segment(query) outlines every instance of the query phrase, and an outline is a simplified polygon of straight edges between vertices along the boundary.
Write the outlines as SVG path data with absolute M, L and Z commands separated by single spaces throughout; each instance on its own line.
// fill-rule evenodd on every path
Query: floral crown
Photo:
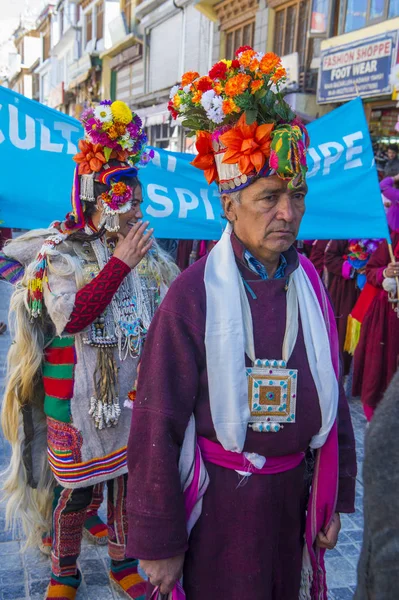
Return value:
M 153 157 L 153 150 L 147 150 L 147 137 L 142 127 L 142 122 L 139 116 L 133 113 L 125 102 L 104 100 L 99 105 L 90 107 L 82 113 L 81 118 L 85 134 L 85 139 L 81 139 L 78 144 L 80 152 L 73 157 L 76 164 L 72 202 L 73 206 L 73 211 L 70 216 L 69 223 L 71 230 L 85 226 L 82 202 L 95 202 L 94 181 L 102 183 L 110 188 L 108 193 L 102 194 L 101 198 L 103 206 L 103 225 L 110 231 L 116 231 L 120 228 L 118 215 L 130 210 L 133 193 L 131 188 L 118 180 L 123 176 L 130 177 L 137 176 L 137 167 L 146 165 Z
M 290 188 L 299 186 L 306 176 L 306 150 L 309 144 L 306 128 L 284 100 L 279 88 L 286 80 L 286 72 L 279 57 L 273 53 L 256 53 L 249 45 L 237 49 L 234 60 L 222 60 L 215 64 L 206 76 L 201 77 L 198 72 L 188 72 L 183 75 L 181 84 L 172 88 L 168 107 L 174 119 L 180 118 L 184 127 L 188 128 L 188 135 L 197 137 L 196 144 L 198 155 L 191 164 L 203 170 L 208 183 L 217 182 L 221 192 L 233 192 L 249 185 L 257 177 L 275 174 L 284 179 L 288 179 Z

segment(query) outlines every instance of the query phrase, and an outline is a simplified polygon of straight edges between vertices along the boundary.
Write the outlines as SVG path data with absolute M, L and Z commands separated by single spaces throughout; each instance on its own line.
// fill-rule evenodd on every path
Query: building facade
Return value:
M 13 53 L 12 58 L 9 62 L 8 85 L 9 88 L 31 99 L 38 99 L 37 94 L 37 87 L 38 75 L 34 73 L 40 54 L 40 34 L 33 26 L 31 27 L 21 24 L 13 34 L 13 38 L 16 54 Z
M 330 34 L 321 44 L 321 54 L 318 91 L 318 103 L 330 103 L 333 107 L 358 96 L 362 98 L 372 138 L 375 143 L 399 143 L 399 133 L 394 129 L 399 117 L 399 112 L 394 84 L 395 74 L 399 73 L 398 41 L 399 21 L 399 0 L 357 0 L 353 2 L 346 0 L 340 0 L 335 11 L 331 9 L 328 19 L 331 27 Z
M 56 25 L 53 17 L 55 9 L 55 5 L 49 4 L 42 11 L 38 18 L 37 29 L 40 35 L 40 52 L 39 63 L 35 71 L 39 78 L 39 99 L 41 103 L 48 105 L 49 98 L 51 89 L 55 86 L 55 73 L 56 65 L 55 61 L 51 55 L 51 49 L 55 34 L 55 29 Z
M 137 21 L 137 30 L 142 39 L 142 55 L 132 67 L 133 80 L 131 87 L 131 107 L 142 117 L 151 145 L 174 151 L 193 151 L 193 140 L 185 137 L 180 123 L 172 120 L 167 108 L 171 88 L 178 82 L 185 71 L 205 72 L 212 66 L 213 52 L 213 40 L 214 24 L 208 17 L 197 10 L 195 0 L 145 0 L 135 6 L 135 17 Z

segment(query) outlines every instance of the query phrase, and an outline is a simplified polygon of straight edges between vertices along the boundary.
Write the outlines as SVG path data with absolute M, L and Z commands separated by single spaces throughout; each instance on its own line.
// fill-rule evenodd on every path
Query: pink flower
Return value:
M 276 152 L 272 149 L 270 153 L 269 162 L 269 167 L 275 171 L 277 171 L 278 170 L 279 162 L 278 156 Z

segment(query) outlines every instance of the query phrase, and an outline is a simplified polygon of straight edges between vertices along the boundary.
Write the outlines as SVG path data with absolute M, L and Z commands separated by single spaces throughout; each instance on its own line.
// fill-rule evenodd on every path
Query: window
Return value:
M 45 32 L 43 36 L 43 61 L 46 61 L 50 56 L 50 29 L 48 28 Z
M 255 21 L 251 21 L 234 29 L 226 31 L 226 58 L 229 60 L 233 60 L 235 51 L 241 46 L 248 45 L 252 47 L 254 43 L 254 37 Z
M 101 40 L 104 36 L 104 2 L 102 1 L 96 5 L 96 36 L 97 40 Z
M 76 4 L 74 8 L 75 8 L 74 23 L 74 25 L 78 25 L 80 18 L 80 12 L 81 8 L 80 5 Z
M 388 18 L 393 18 L 399 15 L 399 0 L 340 0 L 339 6 L 339 10 L 343 17 L 341 21 L 339 33 L 348 33 L 362 28 L 377 22 L 382 21 Z
M 132 0 L 124 0 L 123 3 L 123 10 L 125 17 L 127 32 L 131 32 L 132 22 Z
M 388 15 L 389 18 L 393 18 L 399 16 L 399 0 L 390 0 L 389 10 Z
M 85 16 L 85 24 L 86 38 L 85 40 L 86 44 L 92 40 L 92 24 L 93 18 L 92 11 L 89 11 Z
M 299 63 L 300 67 L 304 67 L 306 51 L 309 9 L 309 0 L 301 0 L 292 3 L 280 10 L 276 11 L 275 18 L 275 29 L 274 50 L 280 57 L 297 51 L 299 55 Z

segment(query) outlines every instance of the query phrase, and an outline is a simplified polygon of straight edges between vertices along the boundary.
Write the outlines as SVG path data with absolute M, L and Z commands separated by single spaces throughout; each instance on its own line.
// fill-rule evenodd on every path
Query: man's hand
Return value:
M 154 561 L 140 560 L 140 566 L 147 575 L 151 584 L 155 587 L 159 587 L 161 594 L 169 594 L 173 589 L 176 583 L 180 578 L 182 574 L 185 555 L 183 554 L 172 558 Z
M 389 278 L 398 277 L 399 275 L 399 263 L 390 263 L 386 269 L 384 271 L 384 276 Z
M 339 513 L 335 513 L 332 519 L 328 529 L 326 532 L 322 531 L 319 532 L 316 542 L 318 547 L 327 549 L 332 550 L 336 545 L 338 540 L 338 536 L 341 528 L 341 524 L 340 517 Z
M 134 225 L 126 236 L 126 237 L 118 233 L 118 242 L 114 254 L 115 257 L 124 262 L 132 269 L 136 267 L 151 247 L 152 243 L 151 236 L 154 229 L 150 229 L 146 234 L 145 231 L 149 223 L 148 221 L 143 223 L 138 222 Z

